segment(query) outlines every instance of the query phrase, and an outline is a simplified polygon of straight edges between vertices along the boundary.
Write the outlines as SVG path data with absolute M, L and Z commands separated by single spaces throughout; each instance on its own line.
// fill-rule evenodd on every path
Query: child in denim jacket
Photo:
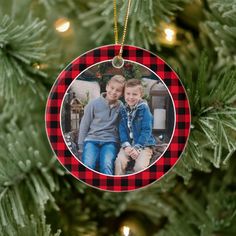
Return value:
M 144 169 L 149 165 L 153 152 L 152 147 L 156 145 L 156 141 L 152 134 L 153 118 L 147 103 L 142 99 L 143 93 L 143 87 L 141 81 L 136 79 L 130 79 L 125 84 L 124 96 L 126 104 L 121 107 L 120 113 L 119 132 L 121 144 L 121 148 L 116 159 L 115 164 L 115 175 L 124 175 L 125 173 L 128 162 L 131 159 L 135 160 L 135 164 L 133 169 L 135 173 Z

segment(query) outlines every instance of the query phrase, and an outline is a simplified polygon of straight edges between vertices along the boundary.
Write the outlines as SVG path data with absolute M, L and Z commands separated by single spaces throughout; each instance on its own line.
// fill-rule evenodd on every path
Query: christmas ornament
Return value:
M 118 38 L 116 10 L 116 5 L 114 0 L 115 38 L 115 45 L 108 45 L 96 48 L 80 56 L 73 61 L 61 72 L 52 88 L 47 102 L 46 113 L 46 129 L 51 146 L 60 162 L 74 177 L 91 186 L 100 189 L 118 192 L 135 190 L 146 186 L 158 180 L 163 176 L 175 165 L 184 149 L 189 135 L 190 125 L 190 111 L 189 104 L 185 90 L 178 76 L 166 62 L 156 55 L 142 48 L 124 44 L 131 0 L 129 0 L 125 18 L 124 31 L 121 44 L 118 44 Z M 112 145 L 116 147 L 112 152 L 115 157 L 119 156 L 123 149 L 115 143 L 113 139 L 118 132 L 122 141 L 121 125 L 123 120 L 122 114 L 128 119 L 124 122 L 131 147 L 131 150 L 127 156 L 123 175 L 115 171 L 119 159 L 112 159 L 112 163 L 108 165 L 104 160 L 102 146 L 108 142 L 103 142 L 107 134 L 106 127 L 113 127 L 114 137 L 110 137 Z M 127 103 L 127 108 L 119 102 L 117 98 L 121 99 L 122 92 L 115 97 L 109 93 L 114 87 L 119 86 L 111 78 L 118 75 L 125 77 L 127 81 L 135 77 L 142 82 L 144 93 L 141 97 L 147 100 L 139 99 L 137 104 L 131 107 L 126 87 L 123 103 Z M 96 132 L 103 135 L 98 136 L 96 143 L 99 147 L 94 152 L 94 146 L 85 147 L 96 136 Z M 135 140 L 135 136 L 148 138 L 148 140 L 157 140 L 148 143 L 147 140 L 139 146 Z M 85 132 L 87 136 L 83 140 L 84 146 L 83 153 L 78 144 L 80 139 Z M 103 166 L 111 168 L 110 172 L 103 170 Z M 88 130 L 82 132 L 89 121 Z M 108 92 L 100 98 L 100 92 Z M 100 104 L 104 105 L 103 110 L 99 110 Z M 147 113 L 141 112 L 141 108 L 146 109 Z M 108 109 L 111 116 L 106 116 Z M 136 132 L 134 127 L 140 125 Z M 95 121 L 98 126 L 92 127 Z M 109 123 L 113 118 L 115 123 Z M 133 111 L 127 111 L 132 107 Z M 140 161 L 140 155 L 144 161 Z M 124 113 L 120 113 L 122 108 Z

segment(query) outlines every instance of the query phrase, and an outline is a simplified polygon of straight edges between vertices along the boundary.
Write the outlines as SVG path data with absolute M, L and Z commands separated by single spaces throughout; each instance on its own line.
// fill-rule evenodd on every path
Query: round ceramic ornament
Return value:
M 189 104 L 185 90 L 178 76 L 166 62 L 156 55 L 148 51 L 141 48 L 128 45 L 124 45 L 122 57 L 123 59 L 122 66 L 114 66 L 114 57 L 119 54 L 120 45 L 107 45 L 89 51 L 80 56 L 70 63 L 59 75 L 50 92 L 47 103 L 46 110 L 46 130 L 51 146 L 55 153 L 59 161 L 71 175 L 88 185 L 103 190 L 118 192 L 136 190 L 147 186 L 161 179 L 176 164 L 185 148 L 188 138 L 190 130 L 190 109 Z M 129 159 L 125 168 L 125 173 L 117 176 L 114 170 L 111 174 L 104 174 L 101 170 L 98 162 L 94 168 L 88 167 L 83 161 L 82 154 L 79 150 L 78 143 L 79 137 L 79 132 L 82 128 L 81 121 L 86 111 L 86 105 L 101 97 L 99 95 L 105 93 L 110 80 L 115 75 L 122 75 L 127 80 L 134 78 L 142 80 L 144 92 L 143 100 L 146 101 L 147 106 L 152 116 L 151 135 L 156 139 L 156 144 L 151 147 L 152 153 L 147 165 L 138 171 L 135 167 L 137 160 Z M 116 155 L 118 154 L 121 144 L 117 143 L 118 147 Z M 121 102 L 126 103 L 125 99 L 120 97 Z M 120 122 L 118 115 L 117 122 Z M 99 158 L 103 158 L 101 154 Z M 141 117 L 141 120 L 146 118 Z

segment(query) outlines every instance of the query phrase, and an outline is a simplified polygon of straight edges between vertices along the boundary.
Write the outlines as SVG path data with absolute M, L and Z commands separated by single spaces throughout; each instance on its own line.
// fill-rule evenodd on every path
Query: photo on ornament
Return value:
M 112 176 L 122 176 L 135 174 L 148 168 L 156 162 L 164 153 L 167 149 L 172 139 L 175 126 L 175 111 L 172 97 L 168 89 L 161 79 L 148 68 L 140 64 L 128 61 L 125 61 L 123 68 L 113 68 L 111 61 L 105 61 L 88 68 L 80 74 L 69 86 L 64 96 L 61 108 L 61 120 L 60 124 L 64 140 L 71 153 L 86 167 L 101 174 Z
M 102 46 L 86 52 L 75 59 L 61 71 L 52 87 L 48 97 L 45 113 L 45 120 L 46 130 L 50 145 L 58 160 L 70 174 L 80 181 L 98 189 L 116 192 L 131 191 L 142 188 L 158 181 L 170 171 L 181 157 L 187 143 L 190 131 L 191 114 L 189 101 L 184 86 L 176 73 L 162 58 L 144 49 L 124 44 L 123 57 L 124 65 L 120 68 L 114 68 L 111 62 L 119 54 L 120 44 Z M 123 76 L 126 82 L 124 86 Z
M 65 143 L 74 156 L 87 167 L 102 174 L 116 176 L 133 174 L 144 170 L 157 161 L 166 150 L 171 140 L 174 128 L 175 120 L 175 115 L 173 103 L 169 92 L 166 86 L 155 74 L 145 67 L 133 62 L 125 62 L 124 66 L 119 69 L 113 67 L 111 62 L 107 61 L 89 68 L 79 75 L 77 79 L 72 82 L 64 97 L 61 112 L 61 126 Z

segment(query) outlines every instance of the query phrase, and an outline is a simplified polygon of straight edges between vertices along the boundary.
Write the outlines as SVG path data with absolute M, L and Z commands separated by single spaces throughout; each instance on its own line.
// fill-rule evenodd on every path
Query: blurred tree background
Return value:
M 128 193 L 113 193 L 100 191 L 87 186 L 70 176 L 58 163 L 48 143 L 45 131 L 44 118 L 46 100 L 51 87 L 62 69 L 77 56 L 95 47 L 113 43 L 113 1 L 109 0 L 0 0 L 0 187 L 0 235 L 38 235 L 93 236 L 97 235 L 170 236 L 200 235 L 205 236 L 229 236 L 236 235 L 236 164 L 235 160 L 236 136 L 236 0 L 132 0 L 126 43 L 149 49 L 164 59 L 176 70 L 184 84 L 190 100 L 192 116 L 191 134 L 182 158 L 174 168 L 160 181 L 140 190 Z M 121 33 L 127 1 L 118 0 L 119 29 Z

